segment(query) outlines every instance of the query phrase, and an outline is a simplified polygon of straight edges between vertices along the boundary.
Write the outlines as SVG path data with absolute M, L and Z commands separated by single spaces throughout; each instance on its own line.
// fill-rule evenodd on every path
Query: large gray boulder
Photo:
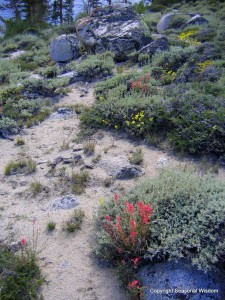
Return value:
M 50 56 L 52 61 L 59 62 L 68 62 L 78 57 L 79 48 L 78 45 L 78 41 L 75 35 L 69 34 L 71 35 L 65 35 L 65 34 L 58 37 L 51 42 L 50 47 Z
M 110 51 L 115 53 L 115 58 L 123 60 L 127 55 L 134 51 L 138 50 L 151 41 L 151 39 L 148 35 L 143 25 L 139 19 L 132 6 L 128 5 L 112 5 L 105 7 L 95 9 L 90 16 L 77 21 L 76 26 L 76 30 L 78 38 L 85 48 L 88 51 L 96 53 L 97 52 Z
M 176 13 L 169 13 L 165 15 L 160 19 L 160 20 L 157 25 L 157 31 L 158 33 L 162 33 L 167 29 L 168 29 L 170 22 L 175 14 Z

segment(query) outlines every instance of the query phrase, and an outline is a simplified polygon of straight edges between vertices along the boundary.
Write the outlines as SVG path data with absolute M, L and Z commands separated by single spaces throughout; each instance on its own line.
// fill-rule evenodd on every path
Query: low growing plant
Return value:
M 30 158 L 26 158 L 28 159 L 21 159 L 18 161 L 10 161 L 5 167 L 4 171 L 4 175 L 8 176 L 16 173 L 20 173 L 25 174 L 27 175 L 32 173 L 36 171 L 36 163 Z
M 39 288 L 43 284 L 44 280 L 38 265 L 37 257 L 34 251 L 30 249 L 26 241 L 23 237 L 21 240 L 21 252 L 16 253 L 9 251 L 8 247 L 4 245 L 0 245 L 0 299 L 33 299 L 40 298 Z
M 65 223 L 63 227 L 63 230 L 67 232 L 67 233 L 71 233 L 81 229 L 81 224 L 82 226 L 83 219 L 85 215 L 84 211 L 81 209 L 75 209 L 71 218 L 67 221 Z

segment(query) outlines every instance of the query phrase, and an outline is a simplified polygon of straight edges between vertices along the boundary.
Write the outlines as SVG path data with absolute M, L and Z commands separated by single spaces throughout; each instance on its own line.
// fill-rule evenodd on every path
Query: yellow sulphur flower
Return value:
M 99 204 L 102 205 L 104 204 L 103 197 L 101 196 L 99 200 Z

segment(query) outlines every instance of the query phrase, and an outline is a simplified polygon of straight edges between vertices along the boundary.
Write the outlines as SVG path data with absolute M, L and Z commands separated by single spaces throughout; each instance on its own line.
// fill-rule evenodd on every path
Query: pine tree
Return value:
M 58 5 L 58 1 L 56 0 L 53 2 L 51 17 L 51 18 L 52 21 L 55 25 L 59 23 L 60 13 L 59 7 Z
M 64 5 L 65 13 L 64 20 L 68 25 L 72 23 L 73 22 L 74 8 L 73 10 L 74 6 L 74 1 L 72 0 L 65 0 Z
M 47 14 L 49 6 L 49 0 L 20 0 L 22 3 L 22 10 L 25 15 L 25 19 L 32 23 L 43 21 L 45 22 L 47 19 Z

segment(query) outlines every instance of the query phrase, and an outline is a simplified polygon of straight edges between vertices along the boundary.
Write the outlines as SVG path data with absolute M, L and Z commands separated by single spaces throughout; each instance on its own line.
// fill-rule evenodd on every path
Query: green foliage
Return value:
M 150 12 L 155 12 L 153 13 L 158 12 L 162 12 L 166 10 L 166 6 L 159 4 L 152 4 L 149 9 Z
M 85 190 L 85 188 L 90 178 L 89 172 L 84 170 L 84 171 L 77 172 L 73 172 L 70 180 L 71 184 L 72 191 L 77 194 L 82 194 Z
M 149 134 L 157 134 L 167 136 L 169 143 L 176 149 L 183 152 L 194 154 L 215 154 L 222 159 L 225 153 L 225 146 L 224 142 L 225 134 L 224 119 L 225 115 L 224 108 L 224 87 L 222 82 L 212 83 L 208 81 L 189 84 L 175 84 L 161 90 L 158 96 L 150 94 L 146 94 L 141 86 L 142 82 L 138 80 L 130 84 L 119 86 L 115 88 L 111 88 L 106 97 L 102 98 L 98 96 L 99 101 L 90 109 L 83 112 L 81 119 L 86 126 L 93 128 L 107 127 L 126 130 L 131 136 L 143 137 Z M 104 92 L 104 84 L 96 87 Z M 172 78 L 173 74 L 168 71 L 167 78 Z
M 39 295 L 38 290 L 40 286 L 44 281 L 39 268 L 36 255 L 31 251 L 27 249 L 22 253 L 24 254 L 10 252 L 6 246 L 2 245 L 0 247 L 0 299 L 35 299 Z
M 9 83 L 10 82 L 10 78 L 11 74 L 16 73 L 14 72 L 19 72 L 20 70 L 19 66 L 13 61 L 11 60 L 0 60 L 0 85 Z
M 139 14 L 144 14 L 149 7 L 147 4 L 146 6 L 143 0 L 139 1 L 141 2 L 134 3 L 133 8 L 134 6 L 135 11 Z
M 32 173 L 36 171 L 36 163 L 30 158 L 26 158 L 28 159 L 21 159 L 18 161 L 10 161 L 5 167 L 4 171 L 4 175 L 8 176 L 11 175 L 18 173 L 25 174 L 27 175 Z
M 54 66 L 39 68 L 37 71 L 37 73 L 45 77 L 46 78 L 53 78 L 58 77 L 56 76 L 60 74 L 60 67 L 56 65 L 52 65 Z
M 81 209 L 75 209 L 71 218 L 67 221 L 65 223 L 62 229 L 68 233 L 72 233 L 76 231 L 81 229 L 81 224 L 82 226 L 83 219 L 85 215 L 84 211 Z
M 107 76 L 111 74 L 114 67 L 114 63 L 112 58 L 111 55 L 104 55 L 104 53 L 102 54 L 96 55 L 92 55 L 88 56 L 88 58 L 80 63 L 76 68 L 79 73 L 83 76 L 88 79 L 99 78 Z
M 218 181 L 207 175 L 201 176 L 189 167 L 184 167 L 184 170 L 173 170 L 169 169 L 163 170 L 157 178 L 141 182 L 122 198 L 135 206 L 140 198 L 146 204 L 150 204 L 153 209 L 153 214 L 150 220 L 149 227 L 150 233 L 147 237 L 147 242 L 148 246 L 145 252 L 145 258 L 156 261 L 167 259 L 178 259 L 184 257 L 191 259 L 192 263 L 205 271 L 215 266 L 219 267 L 224 263 L 223 259 L 224 255 L 224 236 L 225 190 L 223 183 Z M 97 220 L 97 226 L 98 238 L 96 241 L 97 253 L 101 255 L 106 253 L 108 258 L 115 259 L 115 250 L 110 240 L 105 234 L 104 226 L 106 214 L 113 220 L 119 213 L 114 201 L 107 201 L 99 210 Z
M 84 152 L 87 156 L 88 156 L 93 154 L 95 150 L 95 142 L 91 141 L 86 142 L 83 146 Z
M 138 149 L 132 153 L 130 157 L 129 155 L 129 159 L 130 163 L 138 165 L 141 165 L 142 164 L 144 159 L 144 155 L 142 151 L 142 149 Z
M 16 146 L 21 146 L 25 144 L 25 140 L 22 138 L 17 138 L 16 142 L 15 143 Z
M 146 13 L 143 17 L 144 22 L 146 23 L 148 27 L 151 31 L 155 31 L 156 29 L 156 27 L 161 17 L 161 13 L 156 13 L 150 12 L 152 13 Z M 151 6 L 152 8 L 152 5 Z
M 5 22 L 6 27 L 5 32 L 4 31 L 5 37 L 10 37 L 14 36 L 18 34 L 22 34 L 30 25 L 28 21 L 26 20 L 15 20 L 10 19 Z
M 185 15 L 174 15 L 171 20 L 169 24 L 169 28 L 178 29 L 183 25 L 189 20 L 189 17 Z
M 43 185 L 39 182 L 33 182 L 31 183 L 30 184 L 30 189 L 33 196 L 35 197 L 42 192 L 43 188 Z
M 3 116 L 0 120 L 0 133 L 2 130 L 5 131 L 10 134 L 14 134 L 18 132 L 18 128 L 17 123 L 13 120 L 7 117 L 5 117 Z
M 56 223 L 53 221 L 49 221 L 47 224 L 47 230 L 48 232 L 52 232 L 55 228 L 56 227 Z

